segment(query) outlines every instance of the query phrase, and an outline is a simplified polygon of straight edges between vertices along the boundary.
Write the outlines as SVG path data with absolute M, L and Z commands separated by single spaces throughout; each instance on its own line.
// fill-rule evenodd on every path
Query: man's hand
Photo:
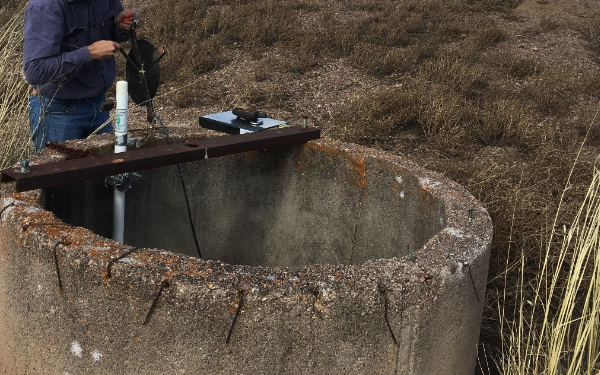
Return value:
M 134 25 L 133 15 L 133 11 L 128 9 L 127 9 L 123 11 L 116 17 L 116 23 L 118 27 L 124 30 L 130 30 Z
M 114 54 L 121 46 L 117 43 L 112 41 L 106 40 L 102 40 L 94 43 L 88 47 L 93 60 L 94 59 L 101 60 L 108 59 L 114 56 Z

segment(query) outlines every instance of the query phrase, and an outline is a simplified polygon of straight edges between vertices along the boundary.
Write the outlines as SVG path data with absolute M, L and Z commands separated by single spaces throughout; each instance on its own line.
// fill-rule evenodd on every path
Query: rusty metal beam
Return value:
M 98 157 L 89 157 L 37 165 L 30 165 L 30 173 L 21 173 L 20 168 L 9 168 L 2 171 L 2 182 L 16 181 L 16 192 L 19 192 L 59 185 L 71 182 L 88 180 L 182 163 L 255 150 L 271 148 L 305 142 L 320 138 L 320 130 L 312 128 L 303 129 L 298 127 L 286 127 L 245 134 L 226 136 L 208 139 L 191 141 L 184 143 L 130 151 Z

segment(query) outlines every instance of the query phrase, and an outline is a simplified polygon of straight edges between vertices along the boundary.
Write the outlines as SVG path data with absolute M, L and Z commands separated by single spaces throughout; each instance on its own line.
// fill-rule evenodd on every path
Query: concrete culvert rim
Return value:
M 18 300 L 32 300 L 27 286 L 56 289 L 58 268 L 64 291 L 59 295 L 49 291 L 34 299 L 39 306 L 55 306 L 56 317 L 49 319 L 62 334 L 48 339 L 48 368 L 86 368 L 61 349 L 76 332 L 58 321 L 73 314 L 72 307 L 84 316 L 90 327 L 110 326 L 113 348 L 105 336 L 86 336 L 89 342 L 104 349 L 103 360 L 112 354 L 109 366 L 143 369 L 144 374 L 170 370 L 226 372 L 237 369 L 230 361 L 241 356 L 253 359 L 247 373 L 277 372 L 284 367 L 286 373 L 364 373 L 366 367 L 385 374 L 406 369 L 406 373 L 472 373 L 486 283 L 492 226 L 486 210 L 461 186 L 396 155 L 324 139 L 307 144 L 191 163 L 182 166 L 189 190 L 200 194 L 191 201 L 197 212 L 209 212 L 213 220 L 195 216 L 199 238 L 213 230 L 214 240 L 200 239 L 205 260 L 191 256 L 195 251 L 184 216 L 180 229 L 172 213 L 182 210 L 177 195 L 163 193 L 180 182 L 164 168 L 143 172 L 141 182 L 128 193 L 126 215 L 133 215 L 126 227 L 151 228 L 152 215 L 163 216 L 163 229 L 172 236 L 150 233 L 153 243 L 145 244 L 135 231 L 126 234 L 123 246 L 101 235 L 111 227 L 102 221 L 103 184 L 93 181 L 26 193 L 10 194 L 2 200 L 2 222 L 4 279 L 0 287 L 4 299 L 12 299 L 0 312 L 17 320 L 39 318 L 43 311 L 23 313 L 24 307 L 7 290 L 16 281 L 25 286 Z M 157 350 L 147 342 L 127 341 L 132 333 L 151 341 L 160 339 L 180 349 L 181 358 L 164 361 L 154 359 Z M 2 319 L 0 331 L 12 339 L 10 347 L 16 349 L 49 328 L 36 325 L 25 332 L 16 332 Z M 113 338 L 119 337 L 150 357 L 125 363 Z M 110 137 L 98 137 L 91 141 L 73 141 L 69 146 L 95 149 L 98 154 L 110 149 Z M 136 208 L 163 195 L 171 198 L 136 216 Z M 189 139 L 206 137 L 210 133 L 189 129 L 172 138 Z M 156 144 L 160 139 L 134 135 L 133 144 Z M 233 240 L 228 230 L 238 233 L 248 224 L 255 230 Z M 56 160 L 58 156 L 49 151 L 33 162 Z M 12 367 L 27 365 L 10 354 Z M 343 215 L 342 224 L 328 222 L 333 215 Z M 90 195 L 100 206 L 90 214 Z M 242 212 L 257 215 L 234 223 Z M 257 227 L 259 219 L 269 215 L 268 225 Z M 324 245 L 330 246 L 323 255 L 314 249 Z M 321 192 L 327 200 L 315 201 L 315 192 Z M 232 211 L 231 216 L 215 210 L 217 206 Z M 200 345 L 203 355 L 199 359 L 193 349 Z M 24 264 L 22 255 L 39 261 Z M 246 184 L 236 187 L 232 175 Z M 329 201 L 332 196 L 343 196 L 345 200 Z M 228 251 L 233 245 L 246 252 Z M 125 317 L 114 322 L 115 312 Z M 143 181 L 156 178 L 156 186 Z M 274 234 L 283 232 L 285 242 Z M 69 206 L 76 210 L 57 210 Z M 272 195 L 254 194 L 266 191 Z

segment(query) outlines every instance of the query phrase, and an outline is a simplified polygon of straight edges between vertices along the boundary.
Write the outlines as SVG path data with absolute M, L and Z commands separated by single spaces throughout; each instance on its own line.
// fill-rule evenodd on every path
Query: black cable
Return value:
M 182 186 L 185 198 L 188 214 L 188 216 L 191 228 L 195 243 L 199 258 L 202 258 L 201 252 L 197 236 L 196 231 L 192 217 L 190 205 L 186 187 L 183 177 L 183 174 L 181 169 L 180 164 L 176 164 L 179 176 Z M 168 131 L 161 119 L 154 111 L 153 114 L 154 118 L 158 121 L 162 128 L 166 136 L 167 142 L 168 144 L 172 144 Z

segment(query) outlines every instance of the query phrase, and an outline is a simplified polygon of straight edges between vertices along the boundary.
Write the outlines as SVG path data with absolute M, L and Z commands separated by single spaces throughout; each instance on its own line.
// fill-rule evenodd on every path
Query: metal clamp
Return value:
M 105 177 L 105 184 L 115 186 L 119 191 L 124 192 L 128 191 L 132 187 L 132 183 L 138 180 L 142 176 L 136 172 L 132 172 L 111 176 Z

